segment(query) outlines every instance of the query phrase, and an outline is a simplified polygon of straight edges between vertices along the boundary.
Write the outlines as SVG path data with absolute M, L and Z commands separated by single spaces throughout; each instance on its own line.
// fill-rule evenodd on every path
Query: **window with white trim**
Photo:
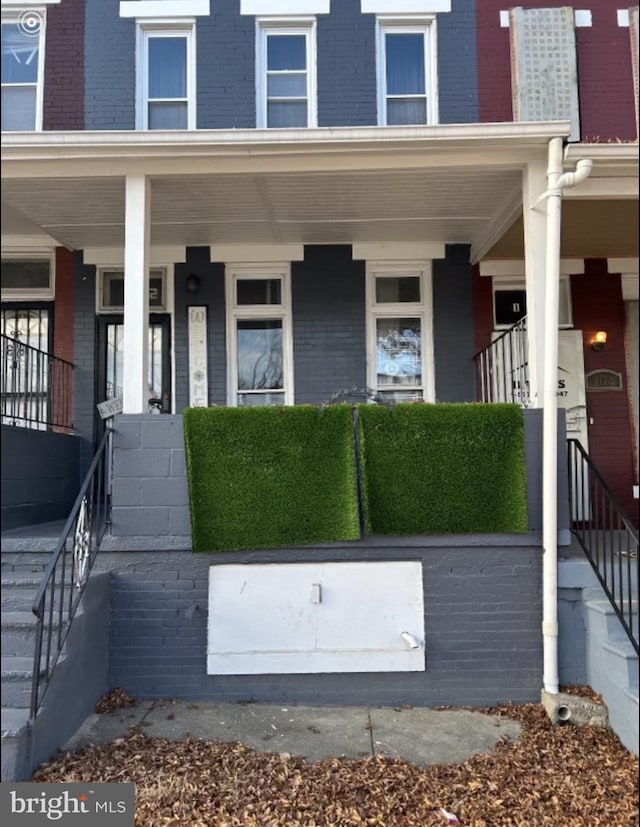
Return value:
M 256 63 L 257 125 L 262 128 L 301 128 L 317 126 L 316 97 L 316 28 L 315 19 L 304 23 L 299 21 L 286 25 L 257 20 L 257 59 Z
M 518 278 L 506 278 L 493 276 L 492 280 L 493 294 L 494 329 L 498 330 L 510 328 L 527 314 L 526 289 L 524 279 Z M 568 275 L 561 275 L 559 283 L 559 327 L 564 328 L 572 326 L 572 317 L 570 279 Z
M 124 268 L 102 268 L 98 269 L 97 290 L 97 312 L 115 313 L 124 311 Z M 166 272 L 165 268 L 152 268 L 149 272 L 149 309 L 150 313 L 166 311 L 167 307 Z
M 384 263 L 379 265 L 370 262 L 367 266 L 367 295 L 368 317 L 367 328 L 368 348 L 368 386 L 376 390 L 378 396 L 392 402 L 433 401 L 435 394 L 433 358 L 431 295 L 431 270 L 429 262 L 408 262 L 395 264 Z
M 170 28 L 158 25 L 140 25 L 138 30 L 137 103 L 137 128 L 148 130 L 177 130 L 192 129 L 196 127 L 195 96 L 195 47 L 194 24 Z
M 378 20 L 378 120 L 381 125 L 429 125 L 437 122 L 437 95 L 436 90 L 437 76 L 435 56 L 435 20 L 416 25 Z
M 19 18 L 3 17 L 1 25 L 1 131 L 37 131 L 42 129 L 45 19 L 44 12 L 34 9 L 21 14 Z
M 227 268 L 227 306 L 229 406 L 256 406 L 293 404 L 293 357 L 290 290 L 290 265 L 284 264 L 275 266 L 241 266 Z

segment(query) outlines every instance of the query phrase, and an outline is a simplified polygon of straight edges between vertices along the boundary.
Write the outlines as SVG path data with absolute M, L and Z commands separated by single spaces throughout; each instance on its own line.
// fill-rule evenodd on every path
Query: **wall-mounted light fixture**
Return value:
M 604 350 L 607 340 L 607 331 L 597 331 L 594 335 L 591 340 L 591 348 L 596 352 Z
M 192 273 L 186 278 L 186 288 L 187 292 L 191 294 L 195 294 L 199 291 L 200 283 L 200 278 L 196 274 Z

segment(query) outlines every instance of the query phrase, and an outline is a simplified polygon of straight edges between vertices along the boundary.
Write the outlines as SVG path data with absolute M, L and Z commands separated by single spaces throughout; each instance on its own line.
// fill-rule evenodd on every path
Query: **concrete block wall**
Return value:
M 117 536 L 184 536 L 189 547 L 191 534 L 183 426 L 182 416 L 167 416 L 148 414 L 135 416 L 116 416 L 114 420 L 114 446 L 112 514 L 112 535 Z
M 487 705 L 538 701 L 541 682 L 541 550 L 523 536 L 407 539 L 396 543 L 389 538 L 375 538 L 351 544 L 270 551 L 211 554 L 140 552 L 101 554 L 96 564 L 112 571 L 109 667 L 109 683 L 142 697 L 162 696 L 227 701 L 244 700 L 336 704 Z M 230 563 L 259 563 L 411 559 L 422 560 L 426 635 L 426 672 L 394 673 L 227 676 L 206 675 L 206 663 L 209 566 Z
M 71 510 L 80 486 L 80 441 L 76 436 L 11 426 L 1 425 L 2 447 L 1 454 L 2 526 L 4 530 L 66 518 Z

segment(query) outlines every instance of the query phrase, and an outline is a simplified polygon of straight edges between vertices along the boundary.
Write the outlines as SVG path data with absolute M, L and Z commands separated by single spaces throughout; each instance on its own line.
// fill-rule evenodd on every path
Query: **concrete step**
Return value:
M 29 708 L 31 700 L 33 665 L 33 657 L 8 657 L 4 656 L 0 659 L 1 665 L 2 706 L 13 708 Z
M 33 657 L 37 624 L 37 619 L 31 611 L 2 611 L 0 617 L 2 657 Z M 59 625 L 55 617 L 52 627 L 56 632 Z
M 1 732 L 2 740 L 1 763 L 1 782 L 24 780 L 25 776 L 25 771 L 28 766 L 29 716 L 29 708 L 19 708 L 1 707 Z
M 27 576 L 21 578 L 13 576 L 11 577 L 2 577 L 0 583 L 1 605 L 2 611 L 30 611 L 33 601 L 42 580 Z
M 629 640 L 608 598 L 601 596 L 597 598 L 588 596 L 585 600 L 585 606 L 587 610 L 590 624 L 596 632 L 600 631 L 603 636 L 615 640 Z M 638 602 L 634 600 L 631 607 L 633 615 L 631 625 L 637 637 L 638 629 Z M 625 616 L 627 610 L 625 605 Z

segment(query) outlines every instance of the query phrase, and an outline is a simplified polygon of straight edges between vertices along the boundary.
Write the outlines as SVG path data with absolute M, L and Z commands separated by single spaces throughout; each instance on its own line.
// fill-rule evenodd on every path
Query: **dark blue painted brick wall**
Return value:
M 469 247 L 465 245 L 446 245 L 446 259 L 433 261 L 433 317 L 436 384 L 436 402 L 466 402 L 475 400 L 474 347 L 474 320 L 472 298 L 472 273 L 469 261 Z
M 375 15 L 360 13 L 360 0 L 334 0 L 331 5 L 331 14 L 317 16 L 318 126 L 350 126 L 375 125 L 377 121 L 375 41 Z
M 476 0 L 453 0 L 451 13 L 437 15 L 438 39 L 439 100 L 439 123 L 467 123 L 478 122 L 479 116 L 477 62 Z
M 119 0 L 86 0 L 85 47 L 85 129 L 90 130 L 122 130 L 135 128 L 135 20 L 119 18 Z
M 366 382 L 365 287 L 365 263 L 352 261 L 350 246 L 305 246 L 305 261 L 292 263 L 292 283 L 295 395 L 295 403 L 321 403 L 338 391 L 352 387 L 363 387 Z

